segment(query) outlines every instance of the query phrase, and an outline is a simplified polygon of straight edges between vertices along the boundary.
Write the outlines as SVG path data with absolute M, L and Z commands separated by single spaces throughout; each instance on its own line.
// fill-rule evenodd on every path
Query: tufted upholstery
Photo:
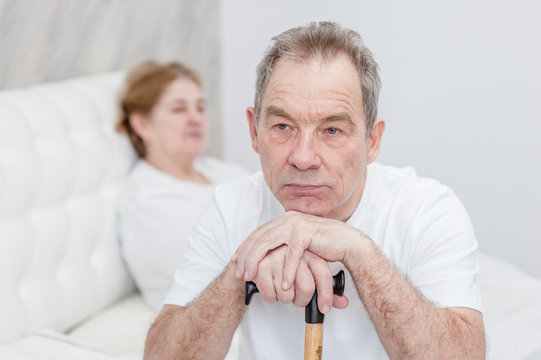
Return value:
M 116 95 L 123 77 L 122 73 L 114 73 L 33 87 L 29 89 L 0 92 L 0 343 L 6 343 L 32 331 L 45 328 L 61 331 L 67 330 L 91 314 L 132 291 L 134 286 L 121 260 L 116 236 L 114 209 L 120 182 L 134 160 L 134 154 L 127 140 L 114 132 Z

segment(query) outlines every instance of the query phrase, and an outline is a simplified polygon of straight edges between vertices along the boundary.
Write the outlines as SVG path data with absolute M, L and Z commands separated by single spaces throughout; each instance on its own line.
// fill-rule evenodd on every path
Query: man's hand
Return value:
M 318 307 L 322 313 L 326 313 L 331 310 L 331 306 L 339 308 L 345 308 L 348 304 L 348 300 L 345 296 L 340 297 L 333 294 L 332 275 L 328 262 L 316 255 L 308 251 L 304 252 L 300 260 L 292 287 L 285 289 L 281 286 L 282 272 L 287 246 L 282 245 L 276 249 L 272 250 L 263 258 L 259 264 L 257 275 L 254 280 L 264 301 L 271 303 L 279 302 L 282 303 L 292 303 L 299 307 L 305 307 L 310 301 L 316 288 L 318 289 Z
M 332 274 L 327 262 L 344 261 L 348 248 L 360 246 L 360 239 L 364 236 L 359 231 L 340 221 L 322 218 L 293 211 L 289 211 L 280 217 L 256 229 L 241 245 L 233 256 L 232 261 L 237 263 L 237 278 L 242 278 L 246 281 L 255 281 L 267 302 L 276 301 L 286 302 L 293 301 L 298 306 L 305 306 L 313 294 L 313 283 L 318 291 L 318 307 L 322 313 L 327 313 L 332 306 L 343 308 L 347 306 L 347 299 L 333 295 L 332 288 Z

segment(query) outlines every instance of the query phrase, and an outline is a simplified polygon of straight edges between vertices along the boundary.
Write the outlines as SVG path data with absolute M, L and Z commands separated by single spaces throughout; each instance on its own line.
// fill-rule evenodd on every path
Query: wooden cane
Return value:
M 324 314 L 319 311 L 317 300 L 317 291 L 315 291 L 311 300 L 305 308 L 305 341 L 304 360 L 322 360 L 323 338 L 323 328 Z M 333 293 L 337 295 L 342 296 L 344 292 L 345 284 L 345 278 L 344 271 L 340 270 L 333 278 Z M 258 292 L 257 286 L 252 282 L 246 282 L 245 287 L 245 304 L 248 306 L 253 295 Z
M 323 324 L 312 324 L 306 323 L 305 328 L 305 341 L 304 360 L 321 360 L 322 358 L 323 329 Z

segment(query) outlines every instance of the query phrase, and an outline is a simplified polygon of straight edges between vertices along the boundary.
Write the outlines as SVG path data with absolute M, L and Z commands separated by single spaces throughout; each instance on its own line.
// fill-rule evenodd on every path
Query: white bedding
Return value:
M 482 253 L 479 257 L 481 268 L 479 280 L 483 296 L 483 308 L 487 337 L 487 359 L 492 360 L 541 360 L 541 280 L 531 277 L 511 264 Z M 117 360 L 140 360 L 146 332 L 155 315 L 153 311 L 143 303 L 139 295 L 126 298 L 121 302 L 122 306 L 114 306 L 104 310 L 67 335 L 49 331 L 39 331 L 5 346 L 0 346 L 0 359 L 31 360 L 35 359 L 56 360 L 68 359 Z M 236 336 L 227 360 L 237 359 L 238 336 Z M 129 344 L 129 349 L 118 343 Z M 123 341 L 119 341 L 119 337 L 123 337 Z
M 483 253 L 479 258 L 481 269 L 479 280 L 483 297 L 483 309 L 487 338 L 487 347 L 488 359 L 495 360 L 537 360 L 541 359 L 541 280 L 532 277 L 508 263 Z
M 7 346 L 0 346 L 0 359 L 27 360 L 71 360 L 75 359 L 82 360 L 138 360 L 138 357 L 119 356 L 109 353 L 87 343 L 75 341 L 63 334 L 51 330 L 36 332 L 15 341 Z

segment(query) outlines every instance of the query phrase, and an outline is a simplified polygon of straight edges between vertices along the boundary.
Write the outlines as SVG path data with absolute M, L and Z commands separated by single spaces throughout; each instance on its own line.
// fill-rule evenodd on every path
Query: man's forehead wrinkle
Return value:
M 275 98 L 283 98 L 292 96 L 301 98 L 307 101 L 313 101 L 321 99 L 326 100 L 344 99 L 347 100 L 351 99 L 351 102 L 355 102 L 362 103 L 362 95 L 360 87 L 352 91 L 349 86 L 341 84 L 336 84 L 332 87 L 324 87 L 325 85 L 309 87 L 304 84 L 300 84 L 295 81 L 281 81 L 280 83 L 272 82 L 266 91 L 264 97 L 272 97 L 268 100 L 271 101 Z
M 319 121 L 337 113 L 348 113 L 352 123 L 364 123 L 364 109 L 362 101 L 362 92 L 360 80 L 355 69 L 348 59 L 338 56 L 332 61 L 313 60 L 306 63 L 300 63 L 285 59 L 281 59 L 275 64 L 274 73 L 271 77 L 261 99 L 262 116 L 266 118 L 270 105 L 285 111 L 283 118 L 292 118 L 296 121 L 309 122 Z M 273 109 L 272 115 L 281 115 Z
M 363 112 L 361 99 L 355 99 L 355 96 L 352 97 L 347 95 L 347 91 L 333 90 L 335 91 L 326 91 L 321 97 L 306 96 L 297 92 L 287 91 L 277 91 L 272 94 L 268 104 L 263 108 L 263 116 L 276 116 L 298 120 L 305 118 L 313 120 L 326 120 L 342 118 L 343 119 L 347 117 L 352 123 L 358 116 L 362 117 Z M 309 110 L 299 114 L 297 113 L 295 103 L 290 104 L 293 97 L 297 103 L 306 102 L 316 102 L 309 109 Z

